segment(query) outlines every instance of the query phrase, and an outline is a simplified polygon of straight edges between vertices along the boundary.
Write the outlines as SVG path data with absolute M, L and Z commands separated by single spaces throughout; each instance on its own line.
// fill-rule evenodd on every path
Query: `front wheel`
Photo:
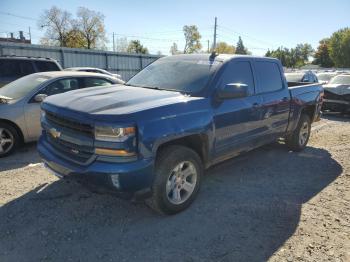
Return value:
M 16 148 L 18 144 L 19 140 L 19 136 L 15 128 L 14 128 L 6 123 L 0 123 L 0 157 L 4 157 L 11 154 Z
M 311 122 L 309 116 L 305 114 L 302 114 L 300 118 L 299 122 L 296 128 L 291 135 L 289 135 L 286 139 L 286 143 L 289 148 L 294 151 L 299 151 L 303 150 L 306 146 L 310 136 L 311 130 Z
M 156 163 L 155 177 L 152 188 L 152 197 L 146 201 L 152 208 L 161 214 L 174 214 L 180 212 L 188 207 L 194 200 L 198 192 L 203 171 L 202 163 L 200 158 L 196 152 L 184 146 L 169 146 L 159 152 L 159 156 Z

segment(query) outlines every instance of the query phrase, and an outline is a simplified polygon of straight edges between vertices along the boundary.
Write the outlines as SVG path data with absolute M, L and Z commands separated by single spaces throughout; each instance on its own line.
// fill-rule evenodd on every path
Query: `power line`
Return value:
M 158 38 L 146 37 L 138 35 L 133 35 L 119 34 L 115 33 L 115 35 L 120 36 L 133 38 L 146 39 L 150 40 L 165 41 L 173 41 L 177 42 L 178 41 L 182 41 L 178 39 L 173 39 L 167 38 L 169 39 L 163 38 Z
M 261 40 L 254 37 L 252 37 L 246 34 L 241 33 L 224 26 L 218 26 L 219 28 L 220 30 L 220 28 L 227 31 L 228 32 L 249 38 L 256 41 L 263 43 L 271 47 L 274 46 L 276 46 L 276 44 L 271 43 L 264 40 Z
M 34 18 L 25 16 L 17 15 L 12 13 L 4 12 L 0 11 L 0 14 L 3 15 L 11 16 L 24 19 L 36 21 L 40 21 L 39 20 Z

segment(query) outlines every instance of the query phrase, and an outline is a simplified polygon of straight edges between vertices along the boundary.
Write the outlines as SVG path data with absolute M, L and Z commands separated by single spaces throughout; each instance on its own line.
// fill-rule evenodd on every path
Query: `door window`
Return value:
M 265 93 L 280 90 L 283 88 L 283 84 L 281 76 L 281 73 L 277 64 L 273 62 L 258 61 L 255 65 L 256 69 L 256 73 L 259 80 L 259 93 Z
M 251 67 L 250 62 L 244 61 L 240 61 L 238 62 L 232 62 L 227 65 L 223 74 L 222 79 L 220 83 L 220 87 L 224 87 L 226 85 L 231 83 L 235 83 L 246 84 L 248 87 L 248 91 L 249 95 L 255 94 L 254 93 L 254 88 L 255 90 L 253 75 Z
M 84 78 L 84 87 L 88 87 L 101 86 L 108 86 L 112 84 L 111 82 L 105 79 L 101 78 Z
M 17 78 L 30 74 L 34 73 L 34 69 L 31 62 L 30 61 L 14 59 L 13 60 L 7 59 L 1 59 L 0 62 L 0 76 L 2 77 L 6 77 Z
M 40 93 L 48 95 L 48 96 L 62 93 L 74 90 L 79 89 L 79 83 L 77 79 L 73 78 L 68 78 L 70 79 L 65 79 L 57 80 L 54 82 L 45 87 Z

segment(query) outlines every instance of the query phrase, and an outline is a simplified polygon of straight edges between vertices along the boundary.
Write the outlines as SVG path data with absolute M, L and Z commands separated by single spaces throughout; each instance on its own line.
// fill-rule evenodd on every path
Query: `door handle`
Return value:
M 289 101 L 288 100 L 288 97 L 283 97 L 282 101 L 285 102 Z
M 260 106 L 260 104 L 256 102 L 254 103 L 253 104 L 253 108 L 256 108 Z

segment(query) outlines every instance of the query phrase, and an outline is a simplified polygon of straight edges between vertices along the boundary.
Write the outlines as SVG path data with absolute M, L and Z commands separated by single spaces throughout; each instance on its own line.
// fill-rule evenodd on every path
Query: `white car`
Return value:
M 113 85 L 120 84 L 121 81 L 107 75 L 94 73 L 80 72 L 55 71 L 51 72 L 44 72 L 28 75 L 18 79 L 0 88 L 0 157 L 8 155 L 14 151 L 17 146 L 24 142 L 36 141 L 41 133 L 40 119 L 41 113 L 41 102 L 48 96 L 55 95 L 74 90 L 91 87 L 107 88 Z
M 117 74 L 111 73 L 103 69 L 90 67 L 70 67 L 72 68 L 67 68 L 63 70 L 69 71 L 73 71 L 88 72 L 104 74 L 114 77 L 120 80 L 122 80 L 121 75 Z

